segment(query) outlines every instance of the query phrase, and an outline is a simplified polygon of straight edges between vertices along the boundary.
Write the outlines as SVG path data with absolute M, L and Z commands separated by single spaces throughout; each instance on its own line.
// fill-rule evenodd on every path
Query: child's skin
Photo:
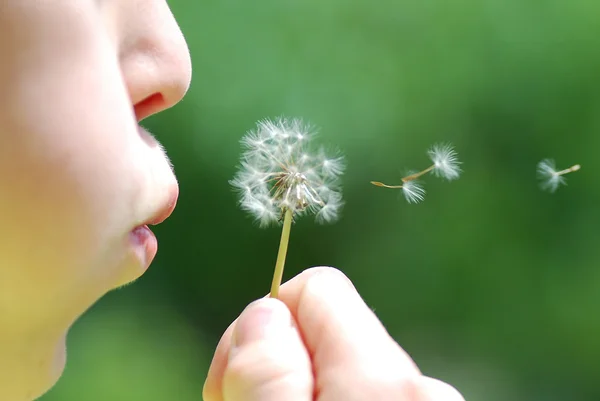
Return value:
M 0 2 L 0 205 L 4 215 L 0 227 L 0 401 L 31 401 L 49 389 L 61 375 L 66 360 L 65 337 L 72 323 L 105 293 L 141 276 L 156 253 L 156 243 L 148 231 L 138 227 L 167 218 L 175 205 L 179 189 L 168 160 L 160 145 L 137 125 L 139 121 L 178 103 L 188 89 L 191 77 L 190 55 L 183 37 L 164 0 L 4 0 Z M 462 400 L 452 387 L 422 377 L 408 356 L 392 340 L 344 276 L 331 269 L 308 270 L 282 287 L 282 302 L 269 299 L 251 305 L 225 334 L 218 348 L 205 389 L 206 401 L 333 400 Z M 273 337 L 261 337 L 269 333 L 267 319 L 273 311 L 276 323 L 283 319 L 288 327 Z M 236 328 L 237 346 L 228 359 L 232 329 Z M 292 319 L 305 341 L 289 325 Z

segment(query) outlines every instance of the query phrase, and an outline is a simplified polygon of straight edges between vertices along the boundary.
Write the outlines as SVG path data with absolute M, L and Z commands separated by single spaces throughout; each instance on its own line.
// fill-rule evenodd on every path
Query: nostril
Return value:
M 161 93 L 155 93 L 134 105 L 134 111 L 137 121 L 140 121 L 164 109 L 166 104 L 164 97 Z

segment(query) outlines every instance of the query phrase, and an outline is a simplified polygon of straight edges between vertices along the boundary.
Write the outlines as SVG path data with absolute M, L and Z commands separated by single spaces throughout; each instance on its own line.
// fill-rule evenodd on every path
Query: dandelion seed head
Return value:
M 450 181 L 453 180 L 458 179 L 462 170 L 459 165 L 461 164 L 458 160 L 457 154 L 451 144 L 436 144 L 427 152 L 434 165 L 433 172 L 436 176 L 444 178 Z
M 537 168 L 537 173 L 538 177 L 541 181 L 539 186 L 543 189 L 553 193 L 557 190 L 560 185 L 566 185 L 566 178 L 562 175 L 558 174 L 554 160 L 550 159 L 544 159 L 538 163 Z
M 294 215 L 315 214 L 317 222 L 331 222 L 336 220 L 343 205 L 339 182 L 344 169 L 343 156 L 330 158 L 321 150 L 317 153 L 311 153 L 310 141 L 314 136 L 312 128 L 298 119 L 287 119 L 281 118 L 274 121 L 268 120 L 259 121 L 255 130 L 248 132 L 241 141 L 244 150 L 240 167 L 230 184 L 239 192 L 241 208 L 252 214 L 263 226 L 278 222 L 282 212 L 289 209 Z

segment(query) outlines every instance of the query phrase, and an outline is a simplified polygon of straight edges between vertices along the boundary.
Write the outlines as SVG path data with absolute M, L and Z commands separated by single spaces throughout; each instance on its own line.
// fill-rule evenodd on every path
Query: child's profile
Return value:
M 179 187 L 164 149 L 138 122 L 177 104 L 184 97 L 191 80 L 191 58 L 183 36 L 165 0 L 97 0 L 63 1 L 5 0 L 0 3 L 0 205 L 3 214 L 0 235 L 0 401 L 32 401 L 49 390 L 61 376 L 67 357 L 65 339 L 71 325 L 104 294 L 138 278 L 149 266 L 156 252 L 157 241 L 147 226 L 166 220 L 177 202 Z M 215 355 L 204 393 L 205 400 L 313 400 L 316 386 L 321 389 L 321 400 L 345 401 L 352 399 L 461 400 L 461 396 L 448 385 L 423 377 L 403 350 L 394 342 L 345 277 L 334 269 L 311 269 L 282 286 L 281 300 L 262 300 L 250 305 L 225 334 Z M 317 306 L 319 313 L 306 312 Z M 354 384 L 340 387 L 341 381 Z M 262 370 L 254 369 L 261 362 Z
M 33 399 L 54 383 L 64 367 L 64 336 L 74 320 L 107 291 L 136 279 L 144 272 L 156 251 L 155 238 L 144 226 L 166 218 L 174 206 L 178 191 L 177 182 L 164 152 L 154 139 L 137 124 L 140 120 L 175 104 L 184 96 L 190 81 L 190 58 L 185 41 L 165 1 L 51 1 L 10 0 L 0 5 L 0 82 L 3 92 L 0 103 L 0 205 L 6 213 L 0 232 L 0 392 L 6 400 Z

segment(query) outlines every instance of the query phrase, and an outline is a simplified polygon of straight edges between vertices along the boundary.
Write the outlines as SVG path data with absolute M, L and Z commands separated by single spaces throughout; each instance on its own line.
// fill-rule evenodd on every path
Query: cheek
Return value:
M 26 300 L 35 311 L 44 315 L 53 312 L 58 304 L 71 305 L 77 308 L 88 305 L 122 280 L 121 271 L 127 255 L 126 243 L 129 231 L 135 223 L 135 207 L 144 177 L 142 168 L 137 160 L 144 151 L 110 135 L 101 137 L 102 146 L 91 146 L 96 133 L 79 133 L 68 138 L 60 138 L 58 131 L 53 134 L 46 132 L 42 137 L 56 139 L 43 145 L 43 154 L 32 149 L 32 144 L 17 140 L 12 143 L 13 156 L 0 151 L 0 189 L 0 208 L 5 216 L 0 227 L 0 264 L 6 268 L 0 270 L 0 304 L 14 304 L 15 300 Z M 52 310 L 43 311 L 44 305 Z M 29 131 L 29 139 L 35 136 Z M 128 126 L 125 119 L 123 128 Z
M 89 37 L 83 45 L 63 41 L 40 41 L 48 60 L 36 60 L 37 68 L 26 60 L 13 59 L 13 66 L 7 61 L 0 70 L 0 82 L 6 89 L 0 101 L 0 209 L 5 216 L 0 228 L 0 309 L 6 305 L 20 305 L 12 308 L 14 316 L 32 315 L 32 318 L 51 317 L 58 313 L 68 317 L 76 316 L 99 297 L 123 280 L 122 264 L 126 262 L 127 250 L 124 245 L 129 231 L 136 222 L 140 200 L 147 182 L 148 166 L 156 162 L 157 153 L 145 145 L 139 136 L 127 94 L 112 49 L 101 38 Z M 54 48 L 53 43 L 59 43 L 63 48 Z

